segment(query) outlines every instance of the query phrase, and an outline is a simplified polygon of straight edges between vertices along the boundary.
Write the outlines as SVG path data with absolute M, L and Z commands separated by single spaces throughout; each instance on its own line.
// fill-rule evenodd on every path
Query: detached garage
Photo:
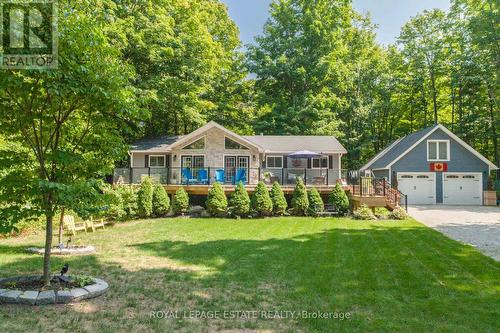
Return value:
M 395 187 L 408 197 L 408 204 L 483 205 L 483 193 L 487 188 L 488 177 L 491 171 L 499 168 L 442 125 L 438 124 L 397 140 L 378 154 L 361 169 L 371 171 L 376 177 L 385 178 Z

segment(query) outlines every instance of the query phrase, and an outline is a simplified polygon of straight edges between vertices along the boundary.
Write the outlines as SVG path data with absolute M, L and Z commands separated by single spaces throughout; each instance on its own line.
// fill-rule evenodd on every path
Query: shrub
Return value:
M 339 215 L 345 215 L 348 213 L 349 209 L 349 200 L 347 195 L 343 189 L 340 183 L 337 183 L 335 187 L 330 194 L 329 199 L 330 204 L 334 206 Z
M 145 177 L 142 182 L 140 189 L 138 192 L 138 212 L 140 217 L 148 217 L 152 215 L 153 209 L 152 205 L 153 195 L 153 185 L 152 181 L 150 177 Z
M 296 185 L 293 193 L 292 202 L 293 213 L 297 215 L 306 215 L 308 210 L 309 204 L 308 196 L 307 193 L 306 188 L 301 178 L 299 178 Z
M 280 184 L 278 182 L 274 182 L 271 189 L 270 196 L 272 201 L 273 207 L 273 213 L 276 215 L 284 215 L 288 207 L 288 205 Z
M 259 216 L 264 216 L 272 214 L 273 207 L 271 199 L 268 191 L 265 184 L 261 180 L 257 185 L 254 193 L 251 199 L 251 210 Z
M 232 215 L 239 217 L 247 215 L 250 211 L 250 198 L 242 182 L 239 182 L 235 188 L 235 192 L 231 195 L 230 202 L 231 211 Z
M 188 194 L 183 187 L 180 187 L 176 192 L 174 196 L 173 203 L 173 209 L 174 213 L 178 215 L 187 213 L 189 208 L 189 198 Z
M 215 216 L 219 216 L 223 215 L 227 212 L 227 208 L 228 204 L 226 196 L 222 187 L 220 183 L 216 182 L 210 190 L 209 190 L 206 202 L 207 211 L 210 215 Z
M 126 212 L 124 208 L 123 200 L 118 189 L 114 190 L 111 186 L 103 188 L 104 200 L 105 204 L 104 205 L 104 210 L 102 215 L 106 218 L 117 221 L 122 220 L 126 216 Z
M 398 207 L 392 211 L 389 215 L 389 218 L 392 219 L 399 220 L 403 220 L 407 218 L 408 216 L 405 210 L 401 207 Z
M 376 218 L 372 211 L 368 206 L 364 205 L 363 204 L 360 208 L 354 211 L 353 216 L 355 219 L 362 220 L 376 220 Z
M 379 219 L 386 219 L 389 215 L 390 212 L 385 208 L 383 207 L 378 207 L 376 208 L 375 209 L 375 216 Z
M 137 191 L 135 191 L 133 187 L 125 185 L 116 187 L 116 191 L 120 196 L 122 201 L 123 209 L 125 213 L 124 219 L 131 219 L 137 216 L 138 210 L 138 200 Z
M 153 214 L 157 217 L 164 216 L 168 213 L 170 206 L 170 200 L 168 195 L 165 189 L 162 185 L 158 184 L 155 184 L 153 188 L 153 195 L 152 202 Z
M 320 213 L 324 211 L 324 204 L 322 199 L 319 193 L 316 188 L 312 188 L 309 192 L 308 195 L 309 205 L 308 209 L 308 213 L 313 216 L 318 216 L 319 214 Z

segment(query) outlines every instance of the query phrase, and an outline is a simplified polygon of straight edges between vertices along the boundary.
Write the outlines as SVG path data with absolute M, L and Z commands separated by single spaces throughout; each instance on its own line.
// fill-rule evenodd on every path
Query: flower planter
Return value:
M 20 277 L 15 277 L 0 279 L 0 303 L 14 304 L 37 305 L 71 303 L 93 298 L 103 295 L 110 286 L 104 281 L 97 278 L 93 278 L 94 283 L 80 288 L 73 288 L 57 290 L 19 290 L 14 287 L 6 287 L 6 285 L 20 283 L 26 283 L 35 282 L 41 280 L 41 276 L 18 276 Z
M 496 206 L 497 202 L 497 195 L 496 191 L 484 191 L 483 194 L 483 198 L 484 198 L 483 202 L 484 206 Z

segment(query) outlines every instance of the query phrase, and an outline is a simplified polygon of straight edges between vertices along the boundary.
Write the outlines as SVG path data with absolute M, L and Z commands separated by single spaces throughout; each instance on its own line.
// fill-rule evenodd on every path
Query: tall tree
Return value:
M 111 4 L 106 1 L 83 0 L 78 2 L 68 1 L 59 1 L 59 68 L 55 70 L 8 70 L 0 72 L 0 130 L 9 142 L 2 147 L 0 163 L 0 203 L 0 227 L 5 231 L 12 228 L 19 219 L 44 215 L 46 220 L 46 232 L 43 274 L 45 285 L 49 284 L 51 271 L 50 262 L 53 217 L 61 207 L 79 210 L 85 209 L 99 200 L 99 180 L 112 169 L 114 161 L 126 150 L 122 137 L 122 128 L 129 122 L 133 122 L 138 113 L 135 107 L 135 91 L 128 85 L 133 73 L 122 61 L 119 48 L 110 42 L 108 36 L 115 28 L 109 19 Z

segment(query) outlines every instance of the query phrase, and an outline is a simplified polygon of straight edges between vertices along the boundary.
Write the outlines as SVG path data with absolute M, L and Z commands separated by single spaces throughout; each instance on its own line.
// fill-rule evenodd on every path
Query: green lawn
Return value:
M 161 331 L 208 332 L 220 330 L 282 332 L 384 332 L 391 331 L 414 332 L 498 332 L 500 314 L 499 287 L 500 267 L 499 263 L 412 220 L 400 222 L 357 222 L 347 219 L 318 219 L 289 217 L 257 220 L 169 219 L 130 222 L 77 237 L 79 242 L 95 245 L 98 251 L 96 255 L 67 258 L 54 258 L 53 263 L 54 272 L 65 262 L 69 262 L 71 271 L 102 277 L 110 283 L 110 290 L 104 297 L 71 305 L 32 307 L 0 305 L 0 332 L 35 331 L 109 332 L 124 331 L 146 332 Z M 201 311 L 232 311 L 314 311 L 351 313 L 350 319 L 285 318 L 281 319 L 152 319 L 150 313 L 157 310 Z M 0 241 L 0 277 L 38 272 L 42 262 L 42 257 L 23 253 L 28 245 L 42 245 L 42 234 Z

